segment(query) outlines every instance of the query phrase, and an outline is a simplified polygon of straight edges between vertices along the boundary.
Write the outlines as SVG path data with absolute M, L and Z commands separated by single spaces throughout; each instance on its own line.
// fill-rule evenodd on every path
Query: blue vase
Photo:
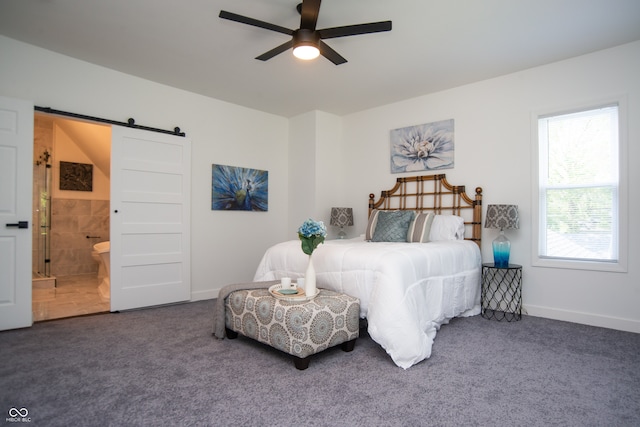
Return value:
M 501 230 L 499 235 L 493 242 L 494 263 L 495 267 L 500 268 L 507 268 L 509 264 L 510 248 L 510 241 L 506 237 L 503 230 Z

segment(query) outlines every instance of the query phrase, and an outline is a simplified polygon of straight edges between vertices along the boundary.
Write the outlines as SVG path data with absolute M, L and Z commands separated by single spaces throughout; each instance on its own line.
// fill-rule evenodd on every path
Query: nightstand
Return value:
M 481 316 L 488 319 L 493 318 L 500 321 L 505 319 L 508 321 L 516 321 L 521 319 L 522 302 L 522 266 L 515 264 L 509 264 L 508 267 L 497 267 L 492 263 L 484 263 L 482 267 L 481 311 Z

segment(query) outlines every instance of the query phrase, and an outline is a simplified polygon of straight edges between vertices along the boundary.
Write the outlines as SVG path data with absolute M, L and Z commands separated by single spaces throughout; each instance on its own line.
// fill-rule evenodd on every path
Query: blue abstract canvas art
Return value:
M 234 210 L 257 211 L 268 211 L 268 171 L 240 167 L 212 164 L 212 210 Z
M 392 130 L 390 135 L 391 143 L 391 172 L 396 173 L 421 171 L 454 168 L 454 120 L 450 119 L 431 123 Z

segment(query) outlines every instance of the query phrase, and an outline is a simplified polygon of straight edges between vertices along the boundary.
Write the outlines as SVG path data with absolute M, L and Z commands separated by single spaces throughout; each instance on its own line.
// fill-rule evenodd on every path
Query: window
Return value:
M 619 103 L 575 111 L 537 116 L 538 157 L 537 162 L 537 222 L 534 226 L 537 230 L 537 256 L 534 260 L 535 265 L 611 270 L 626 268 L 621 262 L 622 243 L 627 241 L 622 236 L 621 208 L 624 204 L 621 180 L 619 122 Z

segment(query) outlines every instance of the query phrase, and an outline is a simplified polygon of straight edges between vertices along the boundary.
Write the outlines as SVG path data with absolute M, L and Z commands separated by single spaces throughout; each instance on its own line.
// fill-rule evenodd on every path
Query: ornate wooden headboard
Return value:
M 463 217 L 465 221 L 465 239 L 475 241 L 480 247 L 481 243 L 482 219 L 482 187 L 476 187 L 474 200 L 466 194 L 464 185 L 455 186 L 448 183 L 444 174 L 422 176 L 398 177 L 395 185 L 392 189 L 381 192 L 380 200 L 376 201 L 373 192 L 369 196 L 369 216 L 374 209 L 383 210 L 399 210 L 432 211 L 436 214 L 451 214 Z

